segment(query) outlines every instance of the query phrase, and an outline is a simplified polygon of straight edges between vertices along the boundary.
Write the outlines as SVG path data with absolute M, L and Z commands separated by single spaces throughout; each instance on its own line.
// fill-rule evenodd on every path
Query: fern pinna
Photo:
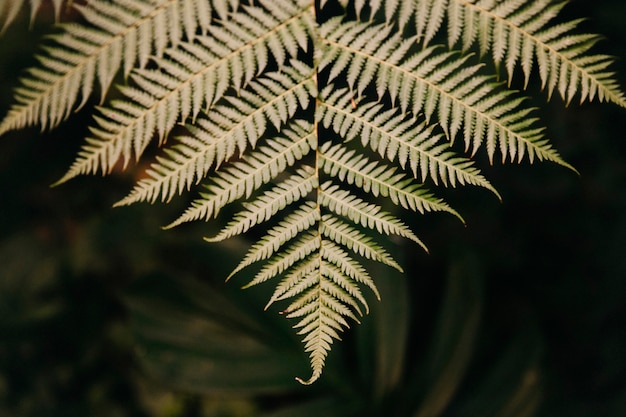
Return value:
M 26 73 L 15 93 L 15 103 L 0 125 L 0 133 L 31 125 L 54 128 L 88 100 L 96 86 L 104 103 L 96 109 L 86 142 L 61 183 L 81 174 L 109 173 L 121 160 L 123 166 L 142 158 L 148 143 L 157 140 L 162 150 L 145 175 L 117 205 L 168 200 L 192 189 L 198 198 L 168 228 L 185 222 L 215 218 L 227 204 L 240 204 L 233 217 L 210 242 L 221 241 L 261 226 L 265 231 L 230 276 L 258 264 L 255 274 L 246 287 L 273 281 L 276 288 L 268 304 L 286 301 L 282 311 L 301 335 L 312 365 L 312 377 L 298 381 L 309 384 L 318 379 L 333 341 L 368 309 L 365 289 L 380 298 L 373 278 L 365 267 L 368 259 L 401 270 L 401 266 L 385 249 L 380 235 L 396 235 L 412 240 L 417 247 L 427 247 L 399 216 L 375 202 L 383 198 L 410 213 L 440 211 L 462 217 L 435 193 L 438 186 L 480 186 L 499 195 L 472 160 L 478 149 L 484 148 L 490 161 L 548 160 L 570 167 L 550 144 L 534 111 L 519 93 L 498 80 L 502 71 L 509 83 L 518 72 L 527 86 L 535 67 L 547 97 L 558 94 L 566 104 L 578 97 L 581 102 L 596 99 L 626 105 L 609 69 L 611 57 L 589 53 L 598 36 L 575 33 L 577 22 L 552 23 L 564 3 L 545 0 L 396 0 L 381 1 L 229 0 L 91 0 L 73 3 L 84 23 L 67 23 L 47 41 L 36 66 Z M 0 8 L 3 31 L 12 22 L 22 1 Z M 110 85 L 119 72 L 125 79 L 114 99 L 106 100 Z M 68 2 L 54 0 L 57 12 Z

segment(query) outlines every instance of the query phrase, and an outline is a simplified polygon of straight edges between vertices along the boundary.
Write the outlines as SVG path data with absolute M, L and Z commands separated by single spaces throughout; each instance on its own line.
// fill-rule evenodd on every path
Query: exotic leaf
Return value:
M 451 141 L 462 130 L 466 149 L 472 149 L 474 153 L 485 141 L 489 157 L 492 161 L 498 147 L 501 153 L 503 162 L 508 158 L 520 161 L 526 152 L 531 163 L 535 157 L 550 160 L 571 168 L 548 143 L 543 134 L 543 128 L 536 126 L 537 118 L 531 115 L 532 109 L 521 107 L 523 100 L 493 81 L 491 77 L 479 75 L 479 65 L 468 65 L 468 56 L 461 58 L 451 52 L 439 52 L 440 48 L 430 47 L 416 53 L 408 53 L 415 39 L 404 39 L 399 32 L 382 38 L 380 34 L 389 30 L 382 26 L 374 26 L 358 22 L 342 22 L 335 18 L 321 29 L 330 50 L 320 65 L 329 69 L 331 81 L 346 69 L 348 84 L 360 95 L 375 78 L 378 97 L 389 94 L 392 102 L 399 104 L 404 113 L 409 110 L 414 114 L 424 113 L 428 120 L 435 116 Z M 349 74 L 360 73 L 360 77 L 353 82 Z M 361 47 L 367 41 L 367 47 Z
M 294 321 L 310 358 L 312 375 L 301 383 L 309 384 L 319 378 L 331 346 L 350 322 L 369 310 L 367 288 L 380 297 L 370 266 L 375 262 L 403 271 L 385 247 L 388 234 L 404 237 L 427 249 L 402 216 L 403 209 L 413 213 L 448 212 L 461 219 L 461 215 L 438 195 L 441 187 L 479 186 L 499 195 L 475 162 L 475 153 L 483 146 L 490 162 L 500 153 L 502 162 L 549 160 L 570 168 L 550 143 L 536 112 L 522 96 L 497 79 L 504 65 L 509 82 L 520 65 L 527 85 L 537 67 L 538 80 L 550 97 L 557 90 L 567 104 L 578 94 L 581 101 L 596 99 L 626 104 L 609 68 L 612 58 L 590 52 L 599 37 L 575 32 L 578 21 L 553 23 L 563 5 L 544 0 L 342 0 L 313 2 L 302 0 L 91 0 L 76 6 L 84 22 L 64 25 L 46 43 L 37 66 L 30 69 L 15 92 L 15 103 L 0 124 L 0 133 L 38 123 L 43 129 L 54 127 L 87 102 L 96 84 L 102 97 L 85 145 L 61 182 L 82 174 L 109 173 L 155 153 L 151 165 L 117 206 L 140 202 L 166 202 L 186 192 L 198 193 L 189 206 L 169 227 L 196 220 L 223 222 L 216 235 L 205 240 L 217 241 L 252 232 L 259 237 L 228 277 L 243 276 L 247 286 L 276 284 L 266 307 L 285 302 L 282 313 Z M 0 4 L 0 25 L 4 31 L 24 5 L 23 0 Z M 488 55 L 496 67 L 494 75 L 480 62 Z M 107 90 L 116 77 L 122 82 L 107 101 Z M 432 45 L 444 30 L 448 46 Z M 57 13 L 64 1 L 52 0 Z M 33 14 L 41 2 L 31 1 Z M 220 217 L 230 213 L 229 222 Z
M 52 45 L 45 47 L 45 53 L 39 56 L 40 65 L 30 69 L 29 74 L 22 79 L 22 86 L 15 90 L 17 104 L 13 106 L 8 115 L 0 124 L 0 133 L 30 125 L 39 124 L 44 129 L 54 127 L 69 116 L 72 111 L 84 105 L 91 95 L 94 83 L 98 83 L 102 99 L 119 69 L 123 68 L 124 75 L 128 75 L 135 65 L 141 68 L 145 67 L 151 54 L 161 57 L 167 45 L 176 45 L 181 39 L 184 32 L 193 34 L 197 25 L 208 25 L 210 20 L 210 2 L 203 0 L 91 0 L 86 6 L 74 5 L 90 25 L 66 24 L 62 26 L 62 32 L 51 37 Z M 81 102 L 76 106 L 79 97 Z

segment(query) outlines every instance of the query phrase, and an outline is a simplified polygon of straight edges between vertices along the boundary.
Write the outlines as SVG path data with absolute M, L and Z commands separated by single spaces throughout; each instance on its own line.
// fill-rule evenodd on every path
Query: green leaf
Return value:
M 270 335 L 277 330 L 275 326 L 268 326 L 258 315 L 250 314 L 214 289 L 198 281 L 178 277 L 174 280 L 165 276 L 151 276 L 144 279 L 150 282 L 138 283 L 126 300 L 131 312 L 133 334 L 138 345 L 138 358 L 146 371 L 174 388 L 197 393 L 231 392 L 261 393 L 276 392 L 291 388 L 293 384 L 293 369 L 301 368 L 302 360 L 293 346 L 275 337 L 269 343 Z

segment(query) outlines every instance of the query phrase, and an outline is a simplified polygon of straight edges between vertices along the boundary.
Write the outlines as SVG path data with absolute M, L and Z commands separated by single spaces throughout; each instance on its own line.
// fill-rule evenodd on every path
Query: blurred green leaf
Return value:
M 424 393 L 418 408 L 412 413 L 416 417 L 434 417 L 442 415 L 452 400 L 454 395 L 462 381 L 472 357 L 480 323 L 483 300 L 483 277 L 476 260 L 472 258 L 457 256 L 450 268 L 447 277 L 445 294 L 438 320 L 436 330 L 425 361 L 415 358 L 415 362 L 422 364 L 412 375 L 412 387 L 420 387 L 418 392 Z
M 333 398 L 323 398 L 319 400 L 301 402 L 296 405 L 287 406 L 275 411 L 264 414 L 259 417 L 318 417 L 322 416 L 327 417 L 341 417 L 362 415 L 355 411 L 360 409 L 358 402 L 347 402 L 337 397 Z M 362 399 L 360 403 L 366 402 L 366 399 Z
M 515 331 L 515 336 L 508 343 L 506 349 L 495 358 L 488 356 L 480 362 L 484 367 L 475 366 L 475 374 L 480 375 L 479 379 L 464 396 L 463 401 L 456 406 L 454 415 L 460 417 L 471 417 L 477 415 L 491 415 L 499 417 L 527 417 L 536 415 L 542 400 L 542 379 L 540 367 L 541 350 L 539 334 L 534 327 L 532 318 L 528 317 L 527 325 Z
M 26 334 L 34 328 L 44 326 L 46 322 L 58 315 L 62 308 L 61 300 L 51 293 L 56 284 L 55 280 L 60 268 L 59 260 L 54 253 L 46 250 L 33 235 L 25 234 L 18 234 L 0 241 L 0 264 L 2 268 L 0 283 L 0 331 L 5 342 L 9 337 Z
M 293 389 L 297 386 L 293 376 L 308 369 L 306 359 L 299 351 L 297 344 L 286 343 L 286 338 L 282 339 L 271 330 L 265 322 L 271 316 L 260 311 L 256 317 L 250 315 L 232 301 L 202 282 L 178 277 L 174 279 L 164 275 L 151 275 L 142 279 L 149 284 L 149 293 L 145 290 L 135 290 L 128 298 L 128 305 L 132 315 L 132 328 L 136 337 L 138 358 L 150 374 L 172 387 L 198 393 L 225 392 L 236 392 L 248 394 L 265 393 Z
M 373 264 L 370 266 L 373 275 L 377 277 L 376 284 L 381 296 L 381 301 L 374 300 L 370 302 L 371 312 L 355 330 L 357 336 L 359 363 L 359 374 L 361 380 L 374 382 L 371 385 L 373 400 L 381 400 L 397 389 L 404 375 L 406 364 L 404 360 L 407 344 L 411 319 L 409 282 L 403 274 L 383 265 Z

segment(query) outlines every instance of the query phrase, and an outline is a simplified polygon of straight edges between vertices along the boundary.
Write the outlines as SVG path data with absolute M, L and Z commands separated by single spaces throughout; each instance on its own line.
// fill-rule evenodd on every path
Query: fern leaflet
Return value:
M 92 0 L 85 6 L 74 5 L 90 25 L 65 24 L 61 33 L 52 37 L 52 43 L 39 58 L 40 64 L 29 71 L 29 75 L 22 80 L 23 85 L 15 90 L 17 104 L 13 106 L 8 115 L 0 124 L 0 133 L 30 125 L 39 124 L 44 129 L 54 127 L 69 116 L 72 111 L 84 105 L 91 95 L 94 83 L 98 83 L 103 99 L 118 70 L 123 67 L 124 74 L 128 75 L 135 65 L 143 69 L 152 53 L 160 57 L 168 44 L 176 45 L 182 38 L 181 26 L 186 26 L 188 31 L 195 30 L 188 19 L 180 20 L 191 14 L 198 17 L 196 24 L 207 23 L 208 17 L 201 13 L 180 13 L 180 8 L 207 13 L 209 9 L 204 5 L 205 0 L 159 0 L 155 2 L 147 0 L 116 0 L 112 1 Z M 77 104 L 80 96 L 81 102 Z

